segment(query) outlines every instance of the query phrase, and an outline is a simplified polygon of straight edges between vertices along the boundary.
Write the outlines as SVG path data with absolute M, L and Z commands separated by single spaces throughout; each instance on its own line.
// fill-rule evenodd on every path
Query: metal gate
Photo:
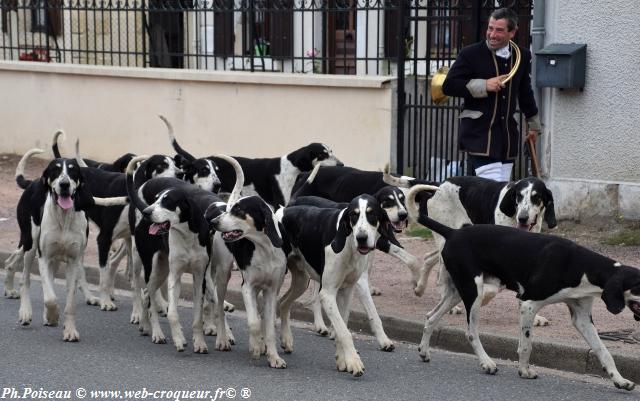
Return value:
M 453 64 L 458 53 L 463 47 L 484 39 L 487 21 L 492 11 L 502 7 L 512 8 L 519 15 L 519 29 L 514 39 L 519 45 L 527 47 L 531 44 L 530 30 L 532 14 L 532 0 L 487 1 L 483 0 L 399 0 L 398 5 L 398 47 L 405 50 L 398 52 L 397 131 L 397 172 L 432 181 L 441 181 L 450 176 L 467 174 L 465 154 L 458 151 L 457 133 L 459 112 L 462 107 L 462 98 L 452 98 L 442 106 L 433 104 L 429 95 L 429 76 L 442 66 Z M 528 175 L 528 158 L 524 155 L 522 143 L 518 143 L 520 155 L 516 161 L 514 172 L 516 178 Z M 519 126 L 523 127 L 523 115 L 517 110 L 516 117 L 519 121 Z

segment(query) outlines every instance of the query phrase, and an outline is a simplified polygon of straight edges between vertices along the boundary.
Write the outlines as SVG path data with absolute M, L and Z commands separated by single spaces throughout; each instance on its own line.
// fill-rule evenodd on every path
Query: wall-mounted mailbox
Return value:
M 551 44 L 536 52 L 536 86 L 541 87 L 554 87 L 562 89 L 583 89 L 585 82 L 586 60 L 586 44 Z

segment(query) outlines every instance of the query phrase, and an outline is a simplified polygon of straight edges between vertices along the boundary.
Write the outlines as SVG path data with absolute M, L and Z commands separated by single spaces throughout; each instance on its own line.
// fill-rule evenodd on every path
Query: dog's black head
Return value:
M 602 298 L 609 312 L 616 314 L 620 313 L 626 305 L 633 313 L 635 321 L 640 321 L 640 270 L 630 266 L 624 266 L 616 262 L 613 267 L 618 269 L 607 281 L 603 289 Z
M 400 233 L 407 226 L 408 220 L 408 214 L 405 203 L 405 196 L 400 188 L 392 186 L 385 186 L 375 193 L 374 196 L 386 213 L 393 228 L 396 233 Z
M 93 199 L 91 195 L 85 188 L 82 172 L 76 161 L 72 159 L 57 158 L 51 161 L 44 171 L 41 178 L 43 184 L 58 206 L 65 210 L 74 207 L 76 211 L 81 210 L 85 210 L 93 204 Z
M 535 177 L 529 177 L 518 181 L 510 185 L 499 206 L 500 210 L 506 215 L 514 219 L 516 223 L 516 227 L 522 229 L 529 231 L 539 232 L 542 224 L 542 220 L 546 221 L 549 228 L 554 228 L 557 224 L 554 207 L 553 196 L 543 181 Z
M 241 198 L 231 206 L 228 212 L 220 213 L 211 212 L 207 214 L 207 220 L 214 229 L 222 233 L 222 239 L 227 242 L 233 242 L 243 238 L 247 238 L 253 241 L 259 241 L 266 236 L 274 247 L 279 248 L 283 246 L 283 238 L 273 212 L 267 203 L 261 198 L 257 196 L 249 196 Z
M 142 162 L 136 171 L 136 175 L 140 170 L 144 175 L 146 181 L 158 177 L 176 177 L 179 175 L 180 171 L 173 159 L 164 155 L 153 155 Z
M 342 251 L 346 243 L 347 237 L 353 233 L 353 237 L 354 245 L 360 254 L 366 254 L 375 249 L 378 238 L 383 237 L 398 246 L 400 246 L 394 235 L 393 230 L 386 212 L 380 205 L 376 198 L 370 195 L 363 194 L 355 198 L 350 202 L 348 207 L 342 210 L 338 218 L 336 235 L 331 244 L 333 251 L 337 253 Z
M 221 182 L 217 174 L 219 168 L 213 160 L 206 158 L 200 158 L 192 160 L 187 160 L 182 157 L 181 164 L 177 164 L 183 173 L 182 179 L 196 185 L 205 190 L 217 193 L 221 186 Z
M 289 154 L 287 157 L 291 163 L 301 171 L 306 172 L 311 171 L 316 164 L 320 164 L 324 166 L 343 166 L 344 164 L 334 156 L 330 148 L 323 144 L 319 143 L 312 143 Z

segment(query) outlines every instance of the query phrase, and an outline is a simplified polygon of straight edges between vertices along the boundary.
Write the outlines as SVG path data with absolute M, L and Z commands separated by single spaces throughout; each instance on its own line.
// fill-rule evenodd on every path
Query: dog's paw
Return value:
M 68 342 L 77 342 L 81 339 L 80 338 L 79 334 L 75 327 L 76 326 L 72 326 L 66 327 L 66 325 L 63 331 L 63 341 Z
M 117 307 L 115 303 L 109 298 L 105 300 L 100 300 L 100 309 L 103 311 L 116 311 Z
M 26 326 L 31 324 L 32 320 L 32 312 L 31 310 L 27 311 L 20 309 L 19 312 L 19 319 L 18 321 L 21 325 Z
M 224 301 L 224 311 L 229 313 L 234 312 L 235 308 L 235 305 L 230 303 L 226 301 Z
M 152 342 L 155 344 L 166 344 L 166 336 L 161 332 L 159 333 L 152 333 Z
M 620 379 L 622 380 L 614 381 L 615 388 L 623 389 L 629 391 L 633 390 L 635 386 L 635 383 L 625 379 Z
M 498 370 L 497 366 L 494 361 L 490 360 L 481 363 L 480 365 L 483 372 L 492 375 L 496 374 Z
M 208 352 L 208 348 L 204 340 L 200 339 L 194 339 L 193 342 L 194 353 L 203 354 L 207 354 Z
M 316 326 L 314 327 L 314 331 L 321 336 L 328 336 L 329 334 L 329 330 L 326 326 L 322 325 L 323 326 Z
M 52 305 L 45 305 L 43 316 L 43 322 L 44 326 L 49 326 L 54 327 L 58 325 L 59 321 L 59 313 L 57 303 Z
M 537 315 L 534 318 L 534 326 L 542 327 L 544 326 L 548 326 L 549 324 L 549 320 L 543 316 Z
M 216 342 L 215 346 L 216 350 L 221 351 L 230 351 L 232 343 L 231 342 L 228 338 L 224 338 L 223 336 L 219 336 L 216 338 Z
M 278 355 L 274 355 L 268 355 L 267 357 L 269 364 L 271 368 L 281 369 L 285 369 L 287 366 L 285 360 Z
M 140 322 L 140 315 L 139 311 L 137 311 L 133 310 L 130 316 L 130 323 L 133 324 L 139 324 Z
M 529 367 L 524 367 L 526 368 L 520 368 L 518 369 L 518 373 L 521 378 L 528 379 L 535 379 L 538 377 L 536 371 Z
M 86 298 L 86 302 L 87 304 L 88 305 L 94 306 L 101 305 L 100 299 L 98 297 L 94 296 L 90 296 Z
M 395 347 L 394 343 L 389 339 L 387 337 L 386 339 L 381 342 L 380 341 L 379 347 L 380 345 L 380 350 L 387 352 L 391 352 L 394 351 Z
M 429 362 L 430 360 L 430 351 L 428 346 L 424 346 L 421 344 L 418 348 L 419 355 L 423 362 Z
M 356 353 L 355 355 L 343 358 L 344 365 L 342 370 L 339 365 L 338 370 L 347 372 L 351 373 L 355 377 L 359 377 L 363 375 L 365 369 L 364 365 L 359 356 Z
M 463 313 L 463 309 L 462 308 L 458 306 L 454 306 L 449 312 L 449 314 L 458 315 Z
M 20 296 L 19 292 L 14 289 L 5 289 L 4 292 L 4 296 L 9 299 L 19 299 L 20 297 Z
M 373 286 L 370 287 L 370 292 L 371 296 L 378 296 L 382 295 L 382 291 L 378 288 Z

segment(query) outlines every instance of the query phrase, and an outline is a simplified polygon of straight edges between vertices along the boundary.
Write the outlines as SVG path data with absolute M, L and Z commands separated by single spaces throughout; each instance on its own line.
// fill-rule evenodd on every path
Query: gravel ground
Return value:
M 382 290 L 382 295 L 374 298 L 380 313 L 414 320 L 423 321 L 426 312 L 436 305 L 440 295 L 434 285 L 436 274 L 432 274 L 425 295 L 421 298 L 415 297 L 411 289 L 409 271 L 396 260 L 377 251 L 372 278 L 372 284 Z M 585 222 L 560 221 L 557 229 L 547 232 L 551 235 L 563 236 L 626 264 L 640 267 L 640 246 L 606 245 L 603 240 L 611 237 L 623 229 L 640 229 L 638 222 L 593 220 Z M 19 231 L 15 214 L 16 205 L 22 192 L 14 182 L 15 170 L 19 157 L 15 155 L 3 154 L 0 159 L 0 250 L 9 251 L 17 246 Z M 518 315 L 517 302 L 512 292 L 504 291 L 497 296 L 495 300 L 482 309 L 480 328 L 483 332 L 518 336 Z M 568 310 L 563 304 L 546 306 L 540 313 L 551 321 L 550 326 L 536 329 L 534 338 L 552 341 L 585 343 L 571 325 Z M 635 329 L 639 328 L 628 309 L 616 316 L 608 313 L 602 301 L 598 299 L 594 305 L 593 320 L 600 331 Z M 400 241 L 410 253 L 420 257 L 435 248 L 433 240 L 404 236 L 400 236 Z M 606 341 L 608 349 L 640 355 L 640 345 L 619 341 Z M 47 160 L 31 159 L 27 169 L 27 177 L 36 178 L 42 173 Z M 95 240 L 90 240 L 85 261 L 86 265 L 97 265 Z M 464 315 L 448 315 L 444 318 L 446 324 L 463 326 L 467 323 Z M 233 288 L 239 288 L 240 278 L 238 272 L 234 272 L 231 284 Z M 360 309 L 359 302 L 353 301 L 354 309 Z M 96 230 L 92 229 L 91 235 L 94 239 Z M 284 289 L 289 286 L 285 282 Z

